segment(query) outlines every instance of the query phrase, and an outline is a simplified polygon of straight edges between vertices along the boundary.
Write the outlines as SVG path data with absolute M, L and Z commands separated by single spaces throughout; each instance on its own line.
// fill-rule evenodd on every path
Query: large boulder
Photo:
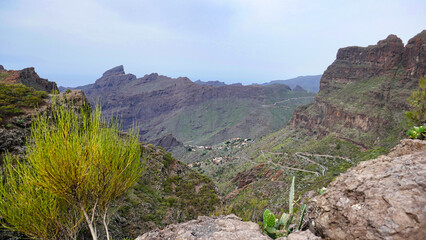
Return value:
M 360 163 L 343 174 L 330 184 L 329 189 L 323 194 L 312 199 L 308 204 L 309 220 L 312 230 L 323 237 L 331 239 L 425 239 L 426 233 L 426 141 L 405 139 L 387 156 L 381 156 L 376 159 Z
M 211 218 L 209 217 L 201 216 L 196 220 L 192 220 L 188 222 L 169 226 L 162 230 L 157 230 L 146 233 L 136 239 L 137 240 L 149 240 L 172 239 L 179 239 L 194 240 L 198 239 L 203 240 L 203 239 L 216 240 L 232 239 L 237 240 L 269 240 L 270 238 L 262 233 L 258 224 L 251 222 L 244 222 L 232 213 L 231 215 Z

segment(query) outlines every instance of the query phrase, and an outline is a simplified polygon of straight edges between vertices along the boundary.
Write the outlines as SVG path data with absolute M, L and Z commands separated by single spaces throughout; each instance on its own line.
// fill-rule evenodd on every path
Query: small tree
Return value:
M 143 170 L 143 162 L 141 158 L 141 147 L 138 140 L 138 134 L 133 130 L 127 135 L 121 134 L 119 125 L 115 120 L 107 124 L 101 123 L 101 112 L 99 107 L 90 115 L 84 113 L 84 107 L 79 115 L 72 106 L 53 104 L 51 115 L 38 115 L 33 123 L 31 130 L 31 143 L 27 147 L 27 152 L 25 156 L 28 162 L 28 173 L 20 181 L 22 186 L 28 183 L 36 189 L 42 191 L 48 198 L 62 201 L 76 209 L 83 215 L 94 240 L 98 239 L 96 224 L 97 218 L 101 216 L 108 240 L 110 239 L 108 228 L 108 207 L 114 199 L 125 192 L 140 177 Z M 27 197 L 33 198 L 32 194 Z

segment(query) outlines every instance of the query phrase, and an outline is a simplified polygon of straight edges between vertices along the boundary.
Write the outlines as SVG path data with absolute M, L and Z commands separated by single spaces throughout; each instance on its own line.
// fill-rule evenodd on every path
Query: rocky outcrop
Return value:
M 370 130 L 374 126 L 377 124 L 377 119 L 373 116 L 365 114 L 357 114 L 347 111 L 341 107 L 336 106 L 332 104 L 327 101 L 322 100 L 321 98 L 317 98 L 315 102 L 316 114 L 311 115 L 307 115 L 304 108 L 300 108 L 296 109 L 291 120 L 292 127 L 296 127 L 302 125 L 307 128 L 315 129 L 322 135 L 326 135 L 337 123 L 341 123 L 345 128 L 358 129 L 361 131 L 366 132 Z
M 182 142 L 178 141 L 172 134 L 169 134 L 165 136 L 155 140 L 151 142 L 153 144 L 157 146 L 163 147 L 165 149 L 169 151 L 174 148 L 177 147 L 181 146 L 182 147 L 184 146 Z
M 2 65 L 0 65 L 0 70 L 5 70 L 4 66 Z
M 32 87 L 36 90 L 41 91 L 45 91 L 49 93 L 53 91 L 59 91 L 55 82 L 48 81 L 47 79 L 41 78 L 39 76 L 35 71 L 33 67 L 29 67 L 31 68 L 24 68 L 26 69 L 15 71 L 17 70 L 8 70 L 0 69 L 0 73 L 4 73 L 6 76 L 1 81 L 5 83 L 12 84 L 20 83 L 30 87 Z
M 91 107 L 91 105 L 87 98 L 82 90 L 73 90 L 67 93 L 67 92 L 60 93 L 58 96 L 59 100 L 65 101 L 66 102 L 77 108 L 86 107 Z
M 162 230 L 151 231 L 137 238 L 136 240 L 149 240 L 172 239 L 203 240 L 223 240 L 227 239 L 242 240 L 252 239 L 250 240 L 269 240 L 270 238 L 263 234 L 258 224 L 251 222 L 243 222 L 241 219 L 234 215 L 227 215 L 229 216 L 213 217 L 212 218 L 203 216 L 199 217 L 195 220 L 176 225 L 171 225 Z
M 426 141 L 405 139 L 388 155 L 376 159 L 360 163 L 343 174 L 333 181 L 325 193 L 310 200 L 308 204 L 309 221 L 312 229 L 325 238 L 334 239 L 423 239 L 426 234 Z
M 335 60 L 332 65 L 329 66 L 323 75 L 320 84 L 320 91 L 329 91 L 336 87 L 335 83 L 339 83 L 343 84 L 364 79 L 383 74 L 385 72 L 391 70 L 396 70 L 401 61 L 404 51 L 404 43 L 395 35 L 390 35 L 385 39 L 380 41 L 375 45 L 364 47 L 348 47 L 339 49 Z

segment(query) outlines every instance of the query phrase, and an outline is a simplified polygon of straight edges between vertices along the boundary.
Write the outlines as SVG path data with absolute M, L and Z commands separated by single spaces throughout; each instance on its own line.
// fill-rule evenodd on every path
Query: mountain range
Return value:
M 298 86 L 308 91 L 317 93 L 319 91 L 320 81 L 322 75 L 311 75 L 309 76 L 300 76 L 295 78 L 284 80 L 277 80 L 271 81 L 267 83 L 263 83 L 262 85 L 283 84 L 288 85 L 290 88 L 294 89 Z
M 268 134 L 281 128 L 289 121 L 296 106 L 312 102 L 314 94 L 303 90 L 293 91 L 287 85 L 279 84 L 264 86 L 257 85 L 253 86 L 231 85 L 216 86 L 196 84 L 186 77 L 172 78 L 154 73 L 138 78 L 134 75 L 125 73 L 123 66 L 118 66 L 107 71 L 93 84 L 80 87 L 92 103 L 99 101 L 105 116 L 110 117 L 117 113 L 122 117 L 124 130 L 131 127 L 134 121 L 139 124 L 143 140 L 150 142 L 171 134 L 178 140 L 190 144 L 209 144 L 218 143 L 234 137 L 253 138 Z

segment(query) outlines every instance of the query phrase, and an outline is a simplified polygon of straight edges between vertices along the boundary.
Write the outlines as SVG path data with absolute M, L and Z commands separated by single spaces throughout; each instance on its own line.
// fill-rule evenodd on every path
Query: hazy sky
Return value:
M 0 63 L 8 69 L 21 69 L 33 65 L 41 77 L 54 81 L 63 86 L 75 86 L 92 83 L 107 69 L 123 64 L 127 73 L 133 73 L 139 77 L 154 72 L 173 77 L 186 76 L 193 80 L 220 80 L 228 83 L 241 82 L 245 84 L 264 82 L 277 79 L 286 79 L 302 75 L 321 74 L 335 58 L 338 48 L 355 45 L 362 46 L 371 45 L 393 33 L 399 36 L 404 42 L 426 28 L 426 1 L 422 0 L 326 0 L 294 1 L 288 0 L 66 0 L 0 0 Z

